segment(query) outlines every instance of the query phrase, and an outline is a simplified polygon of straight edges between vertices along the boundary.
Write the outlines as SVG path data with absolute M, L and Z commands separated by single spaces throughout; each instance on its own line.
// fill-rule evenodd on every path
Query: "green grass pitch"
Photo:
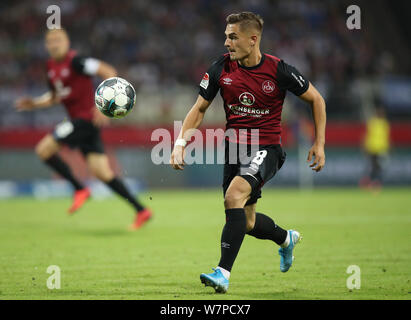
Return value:
M 303 233 L 303 241 L 296 247 L 294 264 L 288 273 L 280 273 L 278 247 L 272 242 L 246 236 L 231 274 L 229 291 L 226 295 L 216 294 L 212 288 L 203 286 L 199 279 L 200 272 L 209 272 L 218 263 L 220 250 L 219 244 L 222 227 L 225 221 L 221 190 L 173 191 L 154 191 L 141 194 L 140 198 L 155 211 L 155 218 L 137 233 L 125 230 L 133 218 L 132 209 L 117 197 L 89 201 L 74 217 L 65 213 L 71 199 L 55 199 L 44 201 L 27 198 L 0 200 L 0 299 L 256 299 L 411 299 L 411 190 L 406 188 L 384 189 L 379 195 L 356 189 L 318 189 L 308 192 L 291 189 L 265 189 L 257 210 L 269 215 L 284 228 L 295 228 Z M 345 284 L 349 276 L 346 272 L 349 265 L 358 265 L 361 271 L 361 288 L 350 291 Z M 46 282 L 50 275 L 46 271 L 49 265 L 58 265 L 61 271 L 61 289 L 48 290 Z

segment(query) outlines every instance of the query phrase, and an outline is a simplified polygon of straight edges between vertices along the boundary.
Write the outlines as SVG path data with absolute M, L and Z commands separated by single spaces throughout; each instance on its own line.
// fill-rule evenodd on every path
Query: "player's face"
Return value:
M 227 24 L 225 32 L 226 37 L 225 44 L 224 44 L 228 50 L 230 54 L 230 58 L 232 61 L 237 60 L 241 60 L 249 56 L 253 49 L 253 41 L 250 34 L 248 32 L 240 31 L 240 24 Z
M 54 59 L 59 60 L 65 57 L 68 51 L 70 46 L 70 42 L 67 35 L 64 31 L 59 31 L 55 30 L 57 31 L 48 32 L 46 36 L 45 42 L 46 48 L 49 53 L 50 56 Z

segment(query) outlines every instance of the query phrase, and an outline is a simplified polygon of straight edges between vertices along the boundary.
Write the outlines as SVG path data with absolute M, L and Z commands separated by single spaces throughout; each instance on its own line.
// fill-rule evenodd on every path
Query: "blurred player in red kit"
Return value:
M 151 211 L 143 206 L 130 192 L 123 182 L 115 175 L 109 164 L 108 158 L 105 153 L 100 134 L 100 128 L 108 123 L 109 119 L 100 113 L 95 106 L 94 99 L 94 89 L 91 76 L 97 76 L 104 80 L 118 75 L 116 71 L 111 65 L 97 59 L 78 55 L 74 50 L 70 49 L 70 41 L 67 32 L 63 29 L 53 29 L 47 31 L 45 37 L 45 45 L 50 57 L 47 63 L 47 73 L 50 90 L 43 95 L 35 98 L 26 97 L 16 100 L 16 109 L 21 112 L 50 107 L 58 103 L 63 104 L 69 116 L 69 120 L 65 120 L 56 126 L 53 132 L 42 138 L 34 149 L 42 161 L 72 184 L 75 190 L 72 205 L 68 211 L 70 215 L 82 206 L 90 196 L 90 190 L 75 178 L 67 164 L 59 157 L 58 153 L 62 143 L 72 148 L 78 148 L 83 154 L 92 173 L 132 205 L 136 212 L 136 219 L 129 229 L 134 230 L 140 228 L 152 215 Z

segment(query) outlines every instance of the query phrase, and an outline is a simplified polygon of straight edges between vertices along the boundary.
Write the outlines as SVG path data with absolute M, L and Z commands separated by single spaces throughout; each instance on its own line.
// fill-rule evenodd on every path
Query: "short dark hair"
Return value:
M 240 29 L 243 30 L 247 29 L 251 27 L 262 33 L 264 21 L 263 20 L 259 15 L 252 12 L 242 12 L 240 13 L 234 13 L 227 16 L 226 20 L 227 24 L 234 24 L 239 23 L 240 25 Z

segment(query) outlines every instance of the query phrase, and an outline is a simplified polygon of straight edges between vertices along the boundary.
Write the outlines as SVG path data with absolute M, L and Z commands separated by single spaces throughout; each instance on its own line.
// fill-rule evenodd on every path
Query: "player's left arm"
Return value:
M 310 166 L 314 171 L 318 172 L 324 167 L 325 163 L 325 153 L 324 149 L 325 141 L 326 115 L 326 106 L 325 101 L 321 95 L 315 87 L 309 82 L 308 89 L 304 93 L 299 96 L 302 100 L 306 102 L 311 106 L 315 127 L 315 138 L 313 146 L 309 150 L 307 161 L 311 162 L 314 155 L 314 161 Z
M 115 68 L 109 64 L 101 60 L 90 57 L 77 56 L 72 59 L 72 66 L 75 71 L 81 74 L 89 76 L 97 76 L 104 80 L 113 77 L 117 76 L 117 72 Z M 96 126 L 101 127 L 109 124 L 109 118 L 106 117 L 95 108 L 93 118 L 93 122 Z
M 117 72 L 115 68 L 111 65 L 103 61 L 99 60 L 97 60 L 98 62 L 98 66 L 96 70 L 95 75 L 99 77 L 104 80 L 112 77 L 116 77 L 117 76 Z M 95 108 L 94 111 L 93 119 L 93 123 L 98 127 L 102 127 L 108 125 L 110 121 L 108 117 L 105 116 Z
M 81 74 L 89 76 L 97 76 L 104 80 L 113 77 L 117 76 L 117 70 L 111 65 L 101 60 L 91 57 L 75 56 L 72 61 L 72 66 L 75 71 Z
M 314 171 L 318 172 L 325 166 L 325 154 L 324 150 L 325 140 L 325 132 L 326 120 L 325 103 L 324 99 L 314 86 L 293 66 L 288 64 L 281 60 L 277 66 L 277 83 L 281 89 L 290 91 L 311 106 L 315 125 L 315 140 L 313 145 L 309 151 L 307 161 L 311 162 L 314 155 L 314 161 L 310 166 Z
M 103 61 L 99 61 L 99 65 L 96 71 L 96 75 L 104 80 L 112 77 L 116 77 L 117 76 L 117 72 L 115 68 L 111 65 Z

